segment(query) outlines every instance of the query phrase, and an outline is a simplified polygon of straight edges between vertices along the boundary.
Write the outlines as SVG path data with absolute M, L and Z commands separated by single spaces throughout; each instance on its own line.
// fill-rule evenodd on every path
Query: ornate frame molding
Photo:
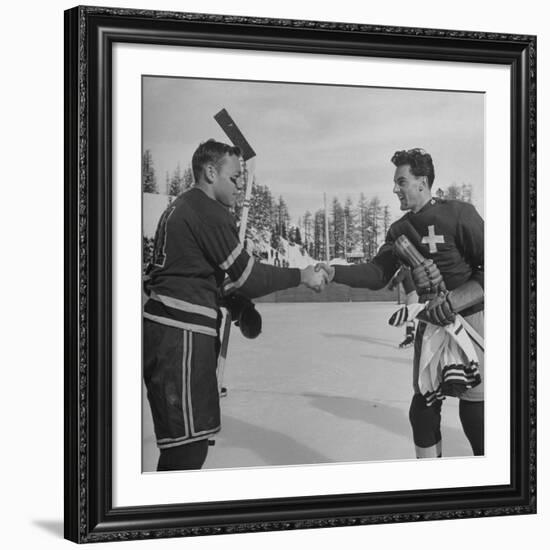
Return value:
M 536 36 L 314 21 L 91 7 L 78 7 L 65 12 L 65 435 L 65 537 L 78 543 L 314 528 L 536 513 Z M 517 365 L 512 374 L 513 481 L 510 486 L 461 489 L 461 499 L 451 490 L 412 491 L 374 495 L 336 495 L 233 503 L 231 513 L 223 503 L 211 503 L 209 521 L 193 520 L 194 507 L 189 505 L 112 509 L 110 478 L 110 252 L 111 205 L 109 192 L 110 170 L 110 47 L 118 40 L 179 45 L 208 43 L 212 47 L 297 51 L 508 64 L 512 69 L 512 235 L 513 265 L 519 266 L 512 276 L 512 308 L 518 319 L 511 329 L 518 342 L 512 346 L 512 357 Z M 259 505 L 274 518 L 268 522 L 254 517 Z

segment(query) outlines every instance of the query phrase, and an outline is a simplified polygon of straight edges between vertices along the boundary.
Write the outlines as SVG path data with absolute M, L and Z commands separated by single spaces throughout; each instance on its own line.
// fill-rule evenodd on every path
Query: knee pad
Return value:
M 438 444 L 441 440 L 440 421 L 441 423 L 441 401 L 435 401 L 431 406 L 427 406 L 424 397 L 420 394 L 415 394 L 412 399 L 409 414 L 409 419 L 412 427 L 414 443 L 418 447 L 424 448 L 431 447 Z

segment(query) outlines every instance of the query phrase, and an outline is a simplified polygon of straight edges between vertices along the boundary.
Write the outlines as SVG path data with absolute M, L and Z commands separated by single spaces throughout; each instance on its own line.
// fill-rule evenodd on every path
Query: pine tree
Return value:
M 304 244 L 309 253 L 309 247 L 313 240 L 313 217 L 310 211 L 306 211 L 303 217 L 303 221 L 304 235 L 303 233 Z
M 344 208 L 344 214 L 346 233 L 346 257 L 356 248 L 357 240 L 357 217 L 354 210 L 352 199 L 348 196 L 345 203 Z
M 182 178 L 182 187 L 183 191 L 187 190 L 193 186 L 194 184 L 194 179 L 192 170 L 190 166 L 188 166 L 184 172 Z
M 334 197 L 332 204 L 332 241 L 334 244 L 334 257 L 344 257 L 345 244 L 344 243 L 344 211 L 337 197 Z
M 370 224 L 369 219 L 369 205 L 364 193 L 361 192 L 358 203 L 358 218 L 359 216 L 358 227 L 359 231 L 361 248 L 365 259 L 368 259 L 369 255 Z
M 271 231 L 273 224 L 273 198 L 270 189 L 266 186 L 254 183 L 251 196 L 251 212 L 254 225 L 258 230 L 265 231 Z
M 296 227 L 295 230 L 295 243 L 300 246 L 303 244 L 301 233 L 299 227 Z
M 288 242 L 292 244 L 295 244 L 296 234 L 296 226 L 291 225 L 289 228 L 288 233 Z
M 278 233 L 274 232 L 273 231 L 271 235 L 270 246 L 275 250 L 277 250 L 279 246 L 280 241 L 280 237 Z
M 446 188 L 445 197 L 448 200 L 460 200 L 461 196 L 461 190 L 459 186 L 455 184 L 452 184 Z
M 391 224 L 391 218 L 389 205 L 385 205 L 383 209 L 383 220 L 384 236 L 387 235 L 389 228 Z
M 144 270 L 152 260 L 154 244 L 154 239 L 150 237 L 143 236 L 142 243 L 142 263 Z
M 273 221 L 273 199 L 270 191 L 268 187 L 257 183 L 254 180 L 251 192 L 246 235 L 250 242 L 254 242 L 258 246 L 262 243 L 270 243 L 273 248 L 277 249 L 278 243 L 273 240 L 274 232 L 272 231 Z M 260 250 L 256 250 L 258 255 L 264 252 Z
M 380 223 L 381 207 L 379 198 L 375 196 L 369 203 L 368 208 L 368 216 L 370 224 L 370 229 L 368 239 L 368 260 L 372 259 L 375 255 L 378 248 L 378 242 L 380 231 Z
M 152 155 L 151 151 L 148 149 L 143 153 L 142 164 L 142 191 L 145 193 L 153 193 L 158 194 L 158 190 Z
M 273 223 L 273 229 L 282 237 L 286 239 L 288 234 L 288 226 L 290 221 L 290 217 L 286 203 L 281 195 L 277 202 L 274 206 L 273 215 L 274 218 Z
M 179 163 L 176 169 L 170 179 L 168 189 L 168 195 L 174 196 L 178 196 L 182 193 L 184 189 L 183 184 L 183 177 Z
M 466 201 L 464 202 L 472 203 L 472 188 L 471 184 L 469 184 L 463 183 L 461 187 L 461 200 Z
M 459 200 L 470 203 L 472 202 L 472 188 L 471 184 L 462 183 L 461 185 L 454 183 L 444 189 L 443 191 L 440 187 L 435 193 L 437 197 L 447 200 Z
M 326 255 L 325 250 L 326 250 L 325 223 L 325 213 L 323 208 L 315 212 L 314 217 L 313 246 L 310 254 L 313 258 L 321 261 L 326 259 Z

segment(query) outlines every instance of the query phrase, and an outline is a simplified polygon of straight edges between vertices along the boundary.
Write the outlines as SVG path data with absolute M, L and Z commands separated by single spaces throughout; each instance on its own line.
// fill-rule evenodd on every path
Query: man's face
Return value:
M 400 210 L 411 210 L 415 212 L 421 208 L 425 202 L 425 195 L 423 192 L 427 187 L 426 176 L 416 176 L 410 172 L 410 165 L 407 164 L 396 167 L 394 178 L 394 184 L 393 191 L 397 196 L 400 202 Z
M 226 154 L 221 160 L 218 166 L 214 168 L 215 174 L 213 180 L 213 190 L 215 199 L 226 206 L 231 207 L 234 205 L 242 184 L 242 180 L 241 165 L 238 157 L 234 155 L 230 156 Z

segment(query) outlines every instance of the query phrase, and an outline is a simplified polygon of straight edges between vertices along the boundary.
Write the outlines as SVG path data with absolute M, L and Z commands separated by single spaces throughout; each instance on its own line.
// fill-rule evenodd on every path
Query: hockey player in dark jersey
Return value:
M 446 325 L 453 323 L 458 312 L 479 335 L 483 336 L 484 304 L 484 233 L 483 220 L 472 205 L 461 201 L 432 198 L 431 190 L 435 175 L 431 156 L 422 149 L 395 152 L 391 162 L 395 165 L 394 191 L 400 202 L 400 208 L 408 213 L 390 226 L 385 242 L 374 259 L 369 263 L 350 266 L 325 267 L 331 280 L 354 287 L 381 289 L 389 282 L 401 262 L 394 251 L 394 244 L 399 235 L 405 235 L 426 259 L 421 265 L 412 270 L 412 276 L 421 302 L 427 303 L 424 321 L 419 321 L 415 341 L 413 372 L 414 395 L 409 413 L 418 458 L 442 456 L 440 427 L 441 400 L 429 405 L 419 389 L 419 365 L 427 324 Z M 459 412 L 461 423 L 475 455 L 482 455 L 484 451 L 484 388 L 482 382 L 456 395 L 460 400 Z M 483 381 L 483 349 L 477 342 L 474 346 L 479 362 L 479 369 Z
M 216 369 L 219 348 L 220 298 L 223 283 L 225 293 L 238 293 L 241 310 L 242 301 L 303 284 L 319 292 L 324 286 L 328 277 L 326 271 L 310 266 L 304 269 L 282 268 L 255 262 L 239 239 L 234 217 L 230 211 L 238 195 L 241 177 L 240 149 L 212 140 L 199 145 L 192 158 L 192 167 L 196 185 L 170 204 L 160 218 L 155 237 L 152 261 L 147 270 L 145 285 L 147 299 L 144 305 L 144 378 L 151 408 L 160 456 L 157 470 L 200 469 L 206 458 L 209 438 L 220 429 L 220 411 Z M 239 311 L 240 330 L 247 331 L 246 320 L 258 318 Z

